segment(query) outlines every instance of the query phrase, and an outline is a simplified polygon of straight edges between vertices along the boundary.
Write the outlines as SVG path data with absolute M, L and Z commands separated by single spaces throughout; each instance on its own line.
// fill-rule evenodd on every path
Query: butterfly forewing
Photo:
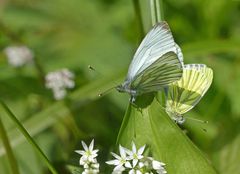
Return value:
M 143 40 L 136 52 L 132 61 L 129 67 L 127 78 L 128 80 L 132 80 L 137 75 L 142 73 L 146 68 L 152 64 L 163 55 L 168 52 L 172 51 L 176 53 L 177 53 L 177 48 L 170 30 L 168 25 L 165 21 L 160 23 L 156 24 L 153 28 L 146 36 Z M 179 50 L 181 51 L 179 47 L 178 52 Z
M 181 62 L 182 66 L 184 65 L 184 61 L 183 63 L 184 60 L 183 55 L 181 49 L 178 45 L 178 44 L 175 43 L 176 53 L 180 62 Z
M 192 64 L 188 65 L 184 65 L 182 78 L 178 81 L 173 83 L 169 86 L 168 93 L 167 103 L 166 106 L 168 111 L 182 115 L 194 107 L 200 100 L 206 92 L 210 86 L 212 82 L 213 77 L 213 73 L 211 69 L 202 64 Z
M 175 81 L 179 80 L 182 76 L 182 66 L 177 56 L 174 52 L 168 52 L 158 59 L 144 70 L 141 74 L 137 75 L 133 80 L 131 84 L 131 88 L 137 90 L 139 95 L 140 94 L 150 92 L 157 91 Z

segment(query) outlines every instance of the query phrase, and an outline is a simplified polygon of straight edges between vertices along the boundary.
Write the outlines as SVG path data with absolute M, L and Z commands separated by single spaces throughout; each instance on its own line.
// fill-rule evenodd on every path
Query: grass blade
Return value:
M 20 174 L 17 162 L 12 150 L 11 146 L 8 139 L 7 134 L 6 132 L 3 124 L 1 118 L 0 119 L 0 135 L 3 142 L 4 147 L 5 147 L 6 152 L 10 165 L 11 169 L 13 174 Z
M 40 148 L 32 138 L 27 131 L 19 121 L 13 113 L 4 102 L 0 100 L 0 103 L 10 118 L 16 125 L 21 132 L 25 137 L 27 140 L 33 147 L 42 158 L 48 167 L 52 174 L 58 174 L 56 170 L 52 164 L 50 162 L 43 152 Z

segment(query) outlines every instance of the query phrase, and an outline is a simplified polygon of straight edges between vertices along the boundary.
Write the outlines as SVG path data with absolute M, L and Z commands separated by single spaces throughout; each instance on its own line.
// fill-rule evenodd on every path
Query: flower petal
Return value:
M 94 147 L 94 139 L 93 139 L 90 144 L 89 146 L 89 150 L 92 151 Z
M 132 142 L 132 152 L 135 153 L 137 152 L 136 146 L 134 142 Z
M 133 167 L 135 167 L 137 165 L 138 161 L 138 159 L 133 159 L 132 164 L 133 162 Z
M 112 156 L 119 160 L 121 160 L 121 157 L 113 152 L 111 152 Z
M 119 144 L 119 149 L 120 155 L 122 158 L 126 158 L 126 155 L 125 148 L 124 148 L 120 145 Z
M 142 154 L 144 151 L 146 145 L 143 146 L 139 149 L 137 153 L 140 154 Z
M 125 167 L 130 168 L 132 168 L 132 164 L 131 166 L 130 162 L 127 161 L 125 164 Z
M 88 151 L 88 148 L 85 142 L 83 141 L 81 141 L 83 147 L 85 151 Z
M 75 152 L 81 155 L 84 155 L 85 153 L 85 151 L 79 150 L 75 150 Z
M 120 161 L 115 159 L 115 160 L 106 161 L 107 164 L 110 165 L 119 165 L 120 163 Z

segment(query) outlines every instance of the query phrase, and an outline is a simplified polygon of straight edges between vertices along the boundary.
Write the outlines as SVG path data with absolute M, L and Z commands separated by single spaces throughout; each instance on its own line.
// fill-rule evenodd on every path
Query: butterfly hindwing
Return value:
M 164 87 L 175 81 L 179 80 L 182 76 L 182 66 L 177 56 L 174 52 L 168 52 L 158 59 L 148 67 L 132 81 L 131 86 L 132 89 L 137 89 L 139 94 L 144 93 L 151 92 L 159 90 Z
M 213 73 L 211 69 L 206 66 L 202 64 L 191 64 L 187 65 L 184 65 L 182 78 L 178 81 L 171 84 L 168 89 L 167 104 L 166 103 L 167 111 L 181 115 L 187 112 L 195 106 L 200 100 L 206 92 L 210 86 L 212 82 L 213 77 Z

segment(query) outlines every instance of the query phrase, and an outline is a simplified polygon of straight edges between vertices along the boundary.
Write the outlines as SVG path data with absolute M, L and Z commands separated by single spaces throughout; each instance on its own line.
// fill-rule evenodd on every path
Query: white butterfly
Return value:
M 131 102 L 134 102 L 137 96 L 145 93 L 152 92 L 160 90 L 164 87 L 175 81 L 179 80 L 182 76 L 183 57 L 181 50 L 177 44 L 175 43 L 169 27 L 166 22 L 161 22 L 156 24 L 145 37 L 137 50 L 129 67 L 127 76 L 124 82 L 120 85 L 115 88 L 120 92 L 128 92 L 131 96 Z
M 169 85 L 168 89 L 166 107 L 166 111 L 173 120 L 180 124 L 184 123 L 185 119 L 182 115 L 192 109 L 201 99 L 207 91 L 209 88 L 212 82 L 213 78 L 213 73 L 212 69 L 203 64 L 188 64 L 183 66 L 183 74 L 181 79 Z

